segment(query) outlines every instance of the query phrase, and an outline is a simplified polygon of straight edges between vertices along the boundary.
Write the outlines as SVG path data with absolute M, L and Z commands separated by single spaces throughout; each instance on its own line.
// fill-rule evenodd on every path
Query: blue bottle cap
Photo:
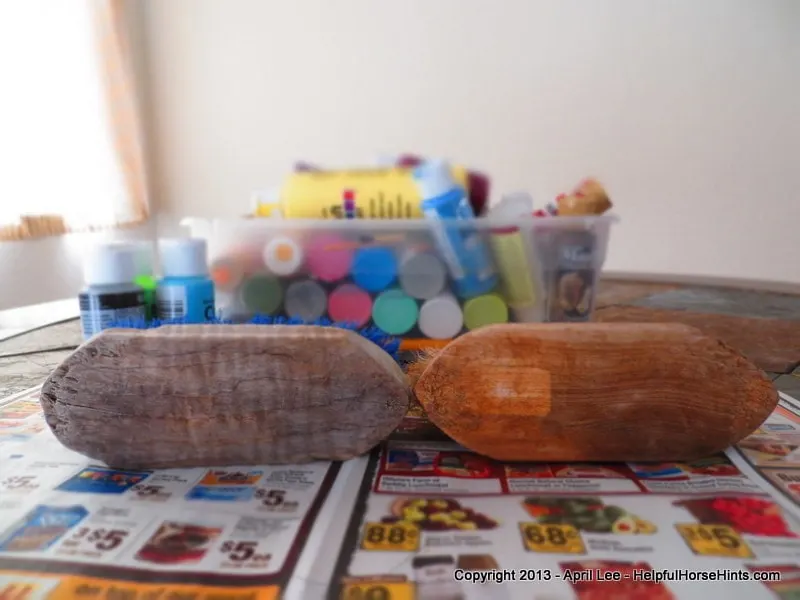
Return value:
M 397 261 L 393 252 L 390 248 L 376 247 L 358 249 L 354 256 L 351 274 L 354 282 L 363 289 L 370 292 L 380 292 L 387 288 L 395 281 L 398 271 Z

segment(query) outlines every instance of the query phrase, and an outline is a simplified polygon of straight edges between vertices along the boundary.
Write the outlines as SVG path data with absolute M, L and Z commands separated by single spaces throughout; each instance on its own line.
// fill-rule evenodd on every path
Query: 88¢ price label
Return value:
M 365 523 L 360 547 L 364 550 L 408 552 L 414 552 L 419 549 L 420 537 L 419 529 L 413 525 L 405 523 Z
M 405 582 L 365 582 L 361 583 L 356 583 L 344 584 L 340 600 L 415 600 L 415 595 L 412 583 Z

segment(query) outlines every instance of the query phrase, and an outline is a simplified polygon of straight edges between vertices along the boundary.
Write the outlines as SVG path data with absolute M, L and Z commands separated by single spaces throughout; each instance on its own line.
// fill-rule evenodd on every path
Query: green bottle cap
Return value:
M 508 306 L 500 296 L 496 294 L 488 294 L 470 299 L 465 303 L 463 308 L 464 316 L 464 322 L 467 329 L 472 330 L 487 325 L 508 322 L 509 316 Z

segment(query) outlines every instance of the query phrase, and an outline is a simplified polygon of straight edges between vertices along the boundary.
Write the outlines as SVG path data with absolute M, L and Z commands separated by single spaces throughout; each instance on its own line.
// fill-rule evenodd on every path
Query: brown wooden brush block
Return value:
M 316 460 L 344 460 L 363 454 L 390 434 L 405 415 L 409 402 L 409 388 L 402 369 L 381 348 L 356 333 L 336 328 L 301 326 L 233 325 L 186 325 L 144 330 L 106 330 L 79 348 L 56 369 L 43 386 L 41 400 L 46 420 L 58 439 L 69 448 L 118 468 L 165 468 L 300 463 Z
M 666 461 L 694 459 L 718 452 L 746 437 L 761 425 L 777 404 L 777 392 L 762 372 L 737 352 L 691 327 L 679 324 L 500 324 L 483 328 L 460 337 L 431 358 L 413 389 L 431 421 L 464 447 L 500 461 Z

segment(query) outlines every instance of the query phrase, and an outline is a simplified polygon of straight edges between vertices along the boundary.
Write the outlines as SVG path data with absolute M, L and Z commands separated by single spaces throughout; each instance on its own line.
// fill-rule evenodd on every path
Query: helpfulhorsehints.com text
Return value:
M 453 577 L 458 581 L 483 584 L 492 583 L 561 581 L 568 582 L 636 581 L 649 582 L 725 582 L 746 581 L 781 582 L 781 573 L 777 571 L 768 571 L 752 572 L 745 570 L 720 569 L 712 570 L 669 569 L 659 570 L 637 570 L 621 572 L 598 569 L 589 569 L 554 571 L 547 569 L 510 569 L 475 571 L 456 569 Z

